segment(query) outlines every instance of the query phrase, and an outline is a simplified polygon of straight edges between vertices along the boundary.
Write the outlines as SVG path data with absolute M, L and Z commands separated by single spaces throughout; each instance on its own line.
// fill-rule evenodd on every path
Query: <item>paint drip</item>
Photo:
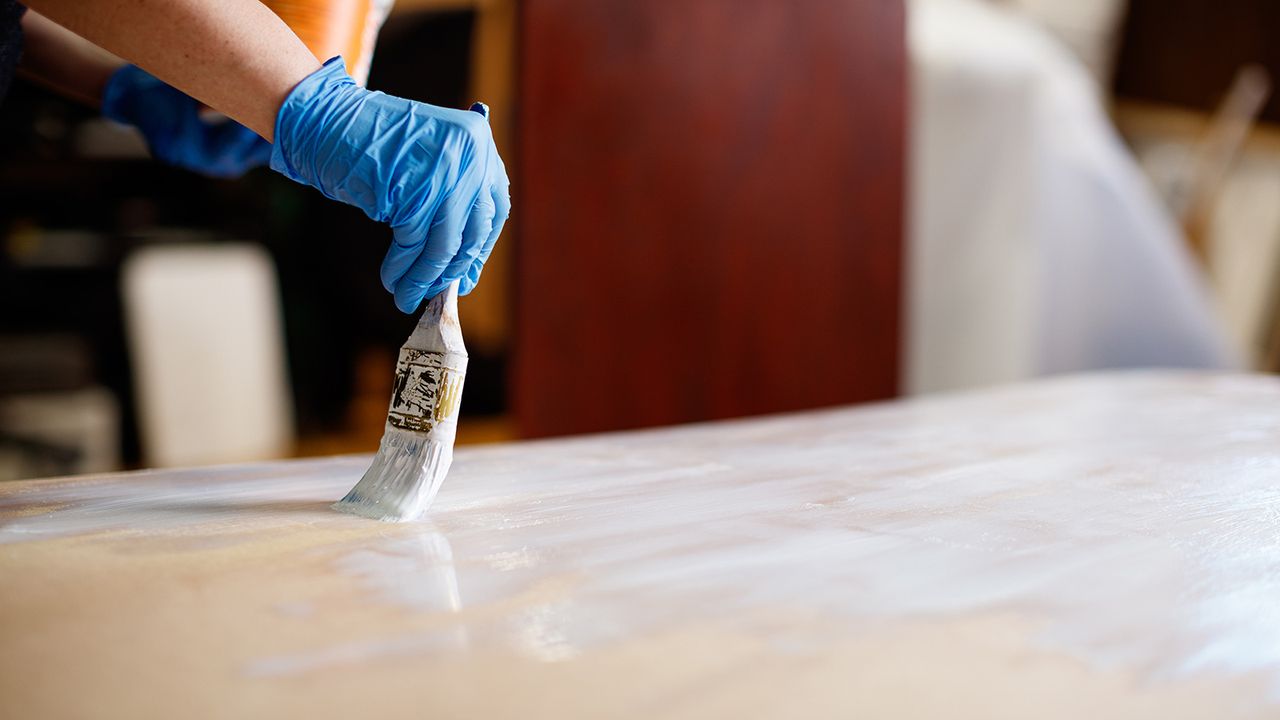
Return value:
M 468 358 L 463 341 L 457 310 L 458 282 L 430 300 L 417 326 L 400 351 L 387 422 L 379 449 L 370 467 L 356 486 L 333 507 L 339 511 L 385 521 L 412 520 L 422 515 L 435 497 L 451 465 L 461 398 Z

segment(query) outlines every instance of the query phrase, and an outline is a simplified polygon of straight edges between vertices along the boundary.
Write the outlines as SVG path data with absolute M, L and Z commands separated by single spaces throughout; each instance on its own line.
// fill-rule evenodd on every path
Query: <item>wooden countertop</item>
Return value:
M 366 457 L 0 484 L 0 717 L 369 717 L 790 717 L 1275 717 L 1280 715 L 1280 381 L 1266 377 L 1155 373 L 1081 377 L 913 402 L 654 431 L 463 449 L 428 521 L 393 526 L 340 515 L 327 508 L 360 477 Z

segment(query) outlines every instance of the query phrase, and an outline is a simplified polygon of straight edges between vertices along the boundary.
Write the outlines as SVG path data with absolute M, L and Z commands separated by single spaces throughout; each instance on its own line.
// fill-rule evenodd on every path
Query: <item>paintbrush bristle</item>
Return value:
M 419 517 L 430 504 L 448 472 L 452 459 L 452 442 L 442 443 L 419 434 L 388 427 L 371 465 L 362 478 L 343 499 L 332 506 L 339 511 L 382 521 L 404 521 Z

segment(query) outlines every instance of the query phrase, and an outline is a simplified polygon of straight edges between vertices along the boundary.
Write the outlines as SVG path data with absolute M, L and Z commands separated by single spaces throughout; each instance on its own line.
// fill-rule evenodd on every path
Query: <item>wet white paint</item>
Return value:
M 324 501 L 363 470 L 363 458 L 103 477 L 0 487 L 0 547 L 11 553 L 56 537 L 115 538 L 120 530 L 154 539 L 214 527 L 252 552 L 262 533 L 294 539 L 315 533 L 317 542 L 292 557 L 341 584 L 341 597 L 277 597 L 268 613 L 314 621 L 318 639 L 333 628 L 338 600 L 378 613 L 381 630 L 363 637 L 261 653 L 242 666 L 246 678 L 295 678 L 335 669 L 510 655 L 589 674 L 599 658 L 646 640 L 703 626 L 760 642 L 797 662 L 832 651 L 836 638 L 855 638 L 914 623 L 998 622 L 1029 629 L 1028 650 L 1068 659 L 1092 672 L 1120 674 L 1136 693 L 1183 683 L 1248 679 L 1267 689 L 1251 697 L 1232 690 L 1232 708 L 1280 714 L 1280 382 L 1271 378 L 1168 374 L 1134 374 L 1073 379 L 909 403 L 672 429 L 460 450 L 452 477 L 425 522 L 386 526 L 328 513 Z M 1009 656 L 1009 682 L 1015 685 L 1025 658 Z M 45 514 L 16 515 L 14 511 L 41 506 L 56 508 Z

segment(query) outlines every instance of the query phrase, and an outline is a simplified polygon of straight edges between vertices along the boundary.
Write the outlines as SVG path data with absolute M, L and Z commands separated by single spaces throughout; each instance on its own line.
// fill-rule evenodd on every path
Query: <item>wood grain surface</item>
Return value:
M 337 514 L 328 508 L 364 471 L 368 457 L 0 483 L 0 718 L 521 717 L 1275 718 L 1280 705 L 1280 381 L 1268 377 L 1132 374 L 1077 378 L 928 400 L 633 433 L 459 449 L 455 468 L 426 521 L 388 525 Z

